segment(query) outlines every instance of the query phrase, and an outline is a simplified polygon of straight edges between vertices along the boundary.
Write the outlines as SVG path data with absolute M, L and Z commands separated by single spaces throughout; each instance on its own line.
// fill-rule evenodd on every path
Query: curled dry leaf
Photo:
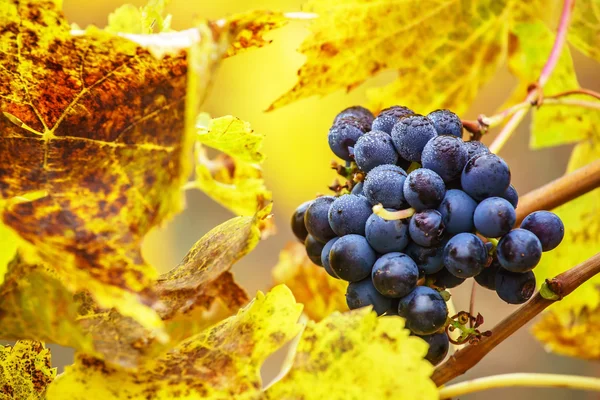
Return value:
M 304 313 L 311 319 L 318 322 L 335 311 L 348 311 L 345 299 L 347 283 L 330 277 L 323 268 L 317 266 L 310 261 L 302 244 L 291 241 L 280 253 L 279 260 L 272 272 L 273 279 L 276 285 L 285 284 L 291 289 L 297 301 L 304 305 Z
M 151 360 L 136 372 L 112 368 L 102 361 L 83 355 L 78 355 L 75 364 L 67 368 L 48 390 L 47 400 L 88 399 L 91 392 L 98 399 L 121 399 L 140 398 L 169 399 L 173 398 L 204 399 L 259 398 L 262 386 L 259 369 L 267 357 L 281 347 L 299 332 L 300 327 L 297 323 L 302 307 L 294 301 L 293 294 L 284 286 L 278 286 L 266 295 L 259 292 L 256 298 L 237 314 L 191 337 L 163 355 Z M 113 387 L 118 387 L 120 391 L 114 392 Z
M 0 345 L 0 398 L 5 399 L 21 399 L 34 400 L 43 398 L 48 386 L 54 379 L 56 375 L 56 369 L 51 367 L 51 359 L 50 350 L 46 348 L 41 342 L 24 340 L 22 341 L 17 341 L 14 346 L 4 346 Z

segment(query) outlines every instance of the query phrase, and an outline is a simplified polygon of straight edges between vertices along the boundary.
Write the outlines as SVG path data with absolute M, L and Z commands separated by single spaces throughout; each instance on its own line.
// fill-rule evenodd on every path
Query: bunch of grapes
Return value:
M 563 224 L 555 214 L 545 211 L 535 212 L 526 217 L 519 228 L 515 229 L 518 194 L 510 183 L 511 175 L 508 165 L 479 141 L 462 141 L 462 121 L 450 110 L 436 110 L 424 117 L 403 106 L 395 106 L 384 110 L 375 118 L 368 109 L 356 106 L 342 111 L 335 119 L 328 136 L 329 146 L 336 156 L 346 161 L 346 166 L 337 166 L 338 172 L 348 179 L 345 185 L 334 185 L 335 196 L 320 196 L 299 206 L 292 217 L 292 230 L 299 240 L 304 242 L 308 256 L 334 278 L 349 282 L 346 299 L 350 309 L 371 305 L 378 315 L 399 315 L 405 318 L 407 328 L 431 344 L 427 359 L 437 365 L 445 356 L 450 344 L 445 328 L 448 320 L 447 288 L 453 288 L 473 277 L 479 285 L 496 292 L 501 299 L 512 304 L 525 303 L 532 295 L 537 284 L 532 269 L 539 263 L 542 252 L 554 249 L 561 242 L 564 232 Z

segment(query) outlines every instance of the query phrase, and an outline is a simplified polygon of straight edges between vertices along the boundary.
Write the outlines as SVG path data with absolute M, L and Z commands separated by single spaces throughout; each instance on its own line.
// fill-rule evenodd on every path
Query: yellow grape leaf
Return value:
M 1 221 L 0 223 L 0 286 L 4 281 L 4 277 L 7 270 L 7 266 L 10 261 L 14 258 L 17 248 L 18 238 L 16 234 L 10 229 L 5 226 Z
M 397 317 L 378 318 L 368 307 L 342 314 L 335 313 L 318 323 L 309 321 L 297 346 L 292 367 L 286 375 L 267 389 L 266 394 L 269 399 L 302 399 L 387 400 L 438 399 L 436 386 L 429 378 L 433 371 L 433 366 L 423 358 L 427 352 L 427 344 L 418 337 L 409 336 L 410 332 L 404 328 L 403 318 Z
M 237 314 L 190 338 L 160 357 L 151 360 L 136 372 L 114 369 L 99 360 L 79 354 L 74 365 L 66 368 L 64 373 L 49 387 L 47 399 L 73 400 L 150 398 L 159 400 L 176 398 L 195 399 L 238 399 L 259 397 L 261 388 L 260 367 L 268 356 L 277 350 L 298 333 L 300 327 L 297 323 L 303 306 L 296 303 L 291 292 L 284 286 L 278 286 L 265 295 L 259 292 L 256 298 Z
M 184 113 L 187 69 L 185 52 L 158 60 L 134 42 L 94 29 L 72 36 L 69 25 L 54 1 L 26 0 L 3 2 L 0 8 L 0 24 L 4 27 L 0 39 L 0 51 L 6 55 L 0 62 L 0 107 L 4 114 L 0 121 L 0 196 L 7 199 L 33 192 L 41 193 L 37 199 L 9 203 L 2 212 L 2 220 L 30 245 L 25 250 L 30 258 L 35 255 L 56 270 L 64 284 L 72 291 L 88 289 L 103 307 L 118 307 L 122 314 L 133 316 L 149 328 L 159 328 L 161 324 L 159 316 L 145 304 L 152 304 L 153 296 L 149 289 L 157 272 L 141 258 L 140 243 L 146 232 L 182 208 L 181 187 L 188 175 L 188 156 L 192 144 L 184 133 Z
M 262 47 L 271 43 L 271 40 L 265 39 L 264 35 L 270 31 L 277 29 L 285 25 L 288 21 L 282 13 L 256 10 L 258 11 L 251 11 L 235 14 L 227 18 L 225 24 L 231 33 L 231 43 L 224 57 L 229 57 L 240 53 L 249 49 Z
M 600 0 L 576 0 L 568 33 L 568 39 L 570 43 L 585 55 L 600 62 L 600 49 L 598 45 L 600 42 Z
M 0 398 L 4 400 L 14 399 L 23 400 L 32 400 L 43 399 L 48 386 L 54 379 L 56 375 L 56 369 L 51 367 L 51 359 L 50 350 L 45 348 L 44 344 L 40 342 L 23 340 L 25 341 L 17 341 L 14 346 L 4 346 L 0 345 Z
M 537 339 L 545 344 L 545 347 L 552 352 L 573 357 L 592 360 L 600 360 L 600 307 L 593 309 L 585 307 L 575 313 L 558 312 L 550 311 L 544 314 L 541 320 L 534 325 L 532 332 Z
M 205 145 L 221 151 L 238 160 L 250 163 L 261 163 L 265 157 L 260 151 L 265 136 L 254 131 L 251 127 L 249 123 L 232 116 L 227 116 L 211 119 L 206 127 L 202 121 L 206 115 L 201 115 L 198 125 L 197 140 L 201 143 Z
M 548 103 L 533 111 L 531 129 L 531 147 L 536 148 L 555 146 L 561 144 L 578 142 L 592 135 L 600 119 L 600 111 L 596 111 L 572 106 L 552 104 Z M 550 31 L 542 21 L 516 24 L 512 29 L 513 38 L 508 65 L 512 73 L 519 79 L 520 83 L 511 98 L 510 105 L 523 100 L 528 85 L 536 80 L 545 64 L 554 42 L 555 34 Z M 569 48 L 565 47 L 552 74 L 544 89 L 544 94 L 551 95 L 568 90 L 580 89 Z M 569 99 L 576 99 L 580 96 L 570 96 Z
M 122 315 L 114 309 L 102 309 L 87 292 L 82 292 L 75 295 L 65 288 L 52 270 L 41 264 L 29 264 L 19 256 L 12 261 L 6 280 L 0 288 L 0 339 L 9 340 L 27 338 L 47 341 L 74 348 L 79 351 L 101 358 L 107 362 L 125 367 L 136 367 L 147 359 L 164 351 L 221 319 L 234 313 L 247 302 L 248 298 L 244 290 L 235 283 L 229 270 L 234 263 L 254 248 L 259 240 L 261 222 L 270 211 L 269 207 L 254 217 L 238 217 L 224 223 L 213 229 L 197 242 L 178 267 L 160 277 L 153 289 L 160 301 L 159 312 L 171 341 L 163 343 L 158 341 L 155 333 L 147 329 L 133 318 Z
M 386 106 L 402 103 L 424 114 L 434 108 L 447 107 L 459 113 L 464 112 L 479 90 L 492 76 L 505 59 L 508 42 L 508 28 L 515 21 L 532 18 L 533 11 L 542 16 L 548 7 L 542 8 L 540 1 L 523 2 L 518 0 L 487 1 L 425 0 L 309 0 L 302 10 L 319 14 L 309 27 L 311 33 L 298 50 L 308 58 L 298 72 L 299 80 L 295 86 L 271 105 L 271 110 L 312 95 L 325 95 L 340 89 L 351 90 L 383 70 L 398 70 L 398 78 L 385 87 L 372 89 L 367 92 L 373 109 L 379 110 Z
M 291 289 L 297 301 L 304 305 L 304 313 L 311 319 L 318 322 L 335 311 L 347 311 L 348 309 L 345 299 L 347 283 L 330 277 L 323 268 L 317 266 L 311 262 L 306 253 L 306 249 L 301 243 L 291 242 L 280 252 L 279 261 L 272 271 L 273 280 L 276 284 L 285 284 Z
M 266 188 L 260 166 L 237 160 L 225 154 L 220 154 L 213 159 L 209 159 L 204 148 L 198 148 L 196 155 L 197 159 L 195 180 L 193 186 L 203 191 L 210 197 L 236 214 L 241 215 L 252 215 L 270 203 L 272 198 L 272 193 Z
M 165 8 L 169 0 L 149 0 L 147 5 L 140 7 L 136 7 L 130 4 L 124 4 L 111 13 L 108 18 L 108 25 L 104 30 L 113 33 L 150 34 L 154 32 L 166 32 L 170 30 L 171 19 L 171 15 L 163 16 Z

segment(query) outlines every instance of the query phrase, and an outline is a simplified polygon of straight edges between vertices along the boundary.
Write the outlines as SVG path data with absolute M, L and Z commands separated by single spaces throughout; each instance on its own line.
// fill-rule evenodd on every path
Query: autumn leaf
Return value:
M 74 365 L 66 368 L 64 373 L 49 387 L 47 400 L 86 399 L 121 399 L 140 398 L 169 399 L 173 398 L 206 399 L 257 398 L 261 389 L 260 367 L 267 357 L 296 335 L 301 327 L 296 323 L 303 307 L 296 303 L 290 291 L 284 286 L 278 286 L 266 295 L 259 292 L 256 298 L 236 315 L 231 317 L 187 340 L 163 355 L 148 362 L 137 372 L 115 369 L 98 360 L 79 354 Z M 115 386 L 119 388 L 118 392 L 114 391 Z
M 347 283 L 330 277 L 324 269 L 313 264 L 307 256 L 305 247 L 300 243 L 288 243 L 280 253 L 278 262 L 272 271 L 273 279 L 276 285 L 285 284 L 290 288 L 298 302 L 304 305 L 304 313 L 311 319 L 318 322 L 335 311 L 348 311 L 345 299 Z
M 80 292 L 74 296 L 61 282 L 52 269 L 42 264 L 30 264 L 19 255 L 12 261 L 5 282 L 0 288 L 0 339 L 11 340 L 23 338 L 38 339 L 63 345 L 102 359 L 108 363 L 128 368 L 135 367 L 224 318 L 238 311 L 248 300 L 245 291 L 235 283 L 229 270 L 233 264 L 255 247 L 259 240 L 261 222 L 270 212 L 269 208 L 253 217 L 237 217 L 220 225 L 209 232 L 198 241 L 179 265 L 171 271 L 160 276 L 153 289 L 160 300 L 158 310 L 168 336 L 161 338 L 156 331 L 149 330 L 135 319 L 121 314 L 115 309 L 101 308 L 87 292 Z
M 14 346 L 4 346 L 0 345 L 0 398 L 4 399 L 35 400 L 44 398 L 47 387 L 54 379 L 56 375 L 56 369 L 51 367 L 51 359 L 50 350 L 45 348 L 44 344 L 36 341 L 22 340 L 24 341 L 17 341 Z
M 161 327 L 160 317 L 146 305 L 155 302 L 150 289 L 156 273 L 142 258 L 140 248 L 141 239 L 152 228 L 182 208 L 181 189 L 189 169 L 187 160 L 191 145 L 184 134 L 184 107 L 187 65 L 185 52 L 159 60 L 133 42 L 95 29 L 88 30 L 83 35 L 71 35 L 70 28 L 54 1 L 3 1 L 0 14 L 2 29 L 0 49 L 6 55 L 1 62 L 0 106 L 5 117 L 0 119 L 0 194 L 5 200 L 35 192 L 41 194 L 32 201 L 12 201 L 3 209 L 2 220 L 30 245 L 24 250 L 52 267 L 71 291 L 87 288 L 104 308 L 117 307 L 123 314 L 133 316 L 150 328 Z
M 577 0 L 575 4 L 568 33 L 568 39 L 570 43 L 585 55 L 600 62 L 600 51 L 598 44 L 600 41 L 600 0 Z
M 298 50 L 308 58 L 298 72 L 299 80 L 293 88 L 274 102 L 271 110 L 312 95 L 325 95 L 340 89 L 352 90 L 369 78 L 384 70 L 398 70 L 398 77 L 390 85 L 369 90 L 368 94 L 373 110 L 400 103 L 424 113 L 436 108 L 449 108 L 458 113 L 464 112 L 482 86 L 489 80 L 504 61 L 508 46 L 508 29 L 514 22 L 531 19 L 535 13 L 541 18 L 551 7 L 539 1 L 523 2 L 517 0 L 495 1 L 467 1 L 445 0 L 409 1 L 389 0 L 310 0 L 303 7 L 303 11 L 314 12 L 320 16 L 309 25 L 311 33 Z
M 335 313 L 318 323 L 309 321 L 296 348 L 293 363 L 288 373 L 265 391 L 268 399 L 342 399 L 346 400 L 371 399 L 375 400 L 396 399 L 438 399 L 437 388 L 429 378 L 433 370 L 432 365 L 423 359 L 427 351 L 427 345 L 423 340 L 409 335 L 409 331 L 404 328 L 403 318 L 395 317 L 378 318 L 368 307 L 342 314 Z
M 550 311 L 544 314 L 541 320 L 534 325 L 532 332 L 537 339 L 543 343 L 548 351 L 568 356 L 592 360 L 600 360 L 600 307 L 595 308 L 590 308 L 584 307 L 578 311 L 571 313 Z
M 235 14 L 226 18 L 225 26 L 234 33 L 231 40 L 231 44 L 224 56 L 230 57 L 250 49 L 262 47 L 271 43 L 272 41 L 264 38 L 264 35 L 287 24 L 288 20 L 282 13 L 267 11 L 256 10 Z
M 0 222 L 0 286 L 4 281 L 4 277 L 6 273 L 8 264 L 14 257 L 16 252 L 18 240 L 18 236 L 10 229 L 9 229 Z
M 196 151 L 196 173 L 195 180 L 188 187 L 198 188 L 215 200 L 238 215 L 253 215 L 259 210 L 264 208 L 271 200 L 272 194 L 265 186 L 260 165 L 264 158 L 260 150 L 264 136 L 253 131 L 250 124 L 232 116 L 228 116 L 209 120 L 206 115 L 201 115 L 197 123 L 198 131 L 196 141 L 224 152 L 211 160 L 208 156 L 206 150 L 198 144 Z

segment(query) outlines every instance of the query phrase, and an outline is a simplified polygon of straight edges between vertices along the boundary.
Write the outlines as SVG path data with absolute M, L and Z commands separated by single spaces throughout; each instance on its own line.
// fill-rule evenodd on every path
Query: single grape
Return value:
M 317 241 L 313 236 L 309 234 L 305 241 L 305 246 L 307 254 L 310 260 L 315 264 L 322 267 L 321 257 L 322 251 L 325 245 L 321 242 Z
M 346 294 L 346 301 L 349 309 L 356 309 L 368 306 L 373 306 L 373 310 L 379 315 L 386 313 L 391 307 L 392 303 L 392 299 L 386 297 L 380 294 L 375 288 L 370 278 L 367 278 L 360 281 L 349 283 Z
M 361 170 L 367 173 L 377 166 L 387 164 L 396 164 L 398 160 L 398 155 L 392 143 L 390 135 L 382 131 L 371 131 L 361 136 L 357 141 L 354 147 L 354 158 L 356 163 Z
M 486 145 L 479 141 L 467 141 L 469 142 L 464 142 L 463 147 L 467 150 L 468 158 L 469 159 L 470 159 L 476 155 L 480 154 L 484 154 L 491 153 Z
M 410 294 L 400 299 L 398 310 L 398 314 L 406 319 L 406 326 L 412 332 L 418 335 L 426 335 L 434 333 L 445 325 L 448 313 L 448 310 L 445 302 L 441 295 L 435 290 L 425 286 L 417 286 Z
M 469 233 L 460 233 L 450 239 L 444 249 L 443 262 L 447 269 L 454 275 L 461 278 L 467 278 L 476 276 L 480 273 L 487 263 L 487 253 L 485 245 L 480 238 L 473 234 Z
M 463 124 L 459 117 L 451 111 L 446 109 L 442 109 L 440 110 L 436 110 L 428 114 L 427 117 L 431 122 L 437 131 L 438 135 L 452 135 L 458 138 L 462 138 Z
M 500 239 L 497 248 L 497 253 L 499 261 L 502 267 L 510 271 L 522 273 L 533 269 L 540 261 L 542 253 L 542 246 L 540 241 L 534 233 L 524 229 L 514 229 Z
M 435 128 L 427 118 L 421 115 L 413 115 L 401 119 L 393 128 L 391 134 L 394 145 L 401 157 L 407 160 L 415 162 L 421 162 L 421 156 L 423 149 L 429 140 L 438 135 Z
M 378 116 L 374 120 L 372 126 L 372 130 L 378 130 L 383 131 L 389 134 L 392 130 L 393 126 L 397 123 L 403 118 L 414 114 L 414 112 L 406 107 L 402 106 L 392 106 L 394 107 L 387 108 L 381 111 Z
M 404 183 L 403 190 L 404 197 L 411 207 L 418 211 L 435 208 L 439 206 L 444 197 L 446 190 L 444 181 L 438 174 L 431 170 L 424 168 L 420 168 L 411 172 L 407 177 Z
M 334 154 L 344 160 L 351 161 L 352 159 L 349 148 L 353 147 L 360 136 L 361 136 L 369 130 L 368 124 L 354 117 L 347 116 L 338 120 L 331 128 L 329 131 L 328 138 L 329 145 Z
M 387 297 L 396 298 L 403 297 L 407 295 L 416 287 L 419 274 L 418 268 L 414 261 L 408 255 L 401 253 L 387 253 L 395 255 L 381 258 L 375 262 L 371 275 L 374 287 L 382 294 Z
M 401 220 L 386 220 L 375 214 L 371 214 L 366 223 L 365 227 L 367 240 L 373 249 L 382 254 L 402 251 L 407 245 L 409 241 L 408 226 L 408 222 Z
M 564 235 L 564 226 L 560 218 L 554 213 L 546 211 L 537 211 L 528 215 L 522 222 L 520 227 L 534 233 L 540 241 L 542 246 L 542 251 L 548 251 L 557 247 L 563 239 Z
M 461 184 L 464 191 L 476 200 L 480 201 L 488 197 L 497 196 L 502 196 L 510 184 L 511 174 L 508 166 L 504 160 L 496 155 L 490 153 L 488 154 L 479 154 L 470 159 L 465 166 L 461 176 Z
M 424 210 L 413 215 L 409 224 L 409 233 L 412 240 L 417 244 L 426 247 L 430 247 L 438 245 L 441 241 L 444 233 L 445 227 L 443 222 L 441 213 L 436 210 Z
M 449 339 L 446 333 L 436 333 L 429 335 L 418 336 L 429 344 L 429 348 L 427 353 L 425 359 L 435 366 L 439 364 L 446 356 L 448 352 L 449 348 Z
M 519 198 L 516 190 L 512 184 L 511 183 L 504 193 L 500 196 L 510 202 L 512 206 L 516 209 L 517 207 Z
M 363 182 L 357 182 L 352 189 L 351 194 L 356 195 L 362 195 L 364 196 L 363 190 L 364 184 Z
M 375 251 L 369 245 L 366 239 L 362 236 L 354 234 L 350 234 L 339 238 L 333 245 L 330 251 L 329 262 L 331 268 L 338 277 L 349 282 L 353 282 L 361 280 L 370 275 L 373 266 L 377 258 Z
M 363 193 L 372 205 L 381 204 L 386 208 L 400 209 L 404 203 L 403 186 L 406 179 L 406 172 L 400 167 L 393 165 L 381 165 L 371 170 L 367 175 L 363 188 Z
M 343 236 L 349 234 L 354 234 L 365 235 L 365 223 L 372 213 L 372 207 L 368 200 L 363 196 L 359 196 L 350 194 L 346 194 L 337 198 L 331 205 L 329 209 L 328 216 L 329 224 L 337 236 Z
M 305 212 L 304 221 L 307 231 L 311 235 L 317 240 L 323 243 L 327 243 L 331 239 L 336 236 L 329 223 L 328 218 L 329 209 L 331 205 L 335 200 L 335 197 L 331 196 L 322 196 L 313 200 Z
M 477 202 L 464 192 L 456 189 L 450 189 L 452 190 L 447 190 L 444 198 L 438 209 L 442 216 L 446 231 L 451 234 L 455 234 L 465 232 L 472 232 L 474 229 L 474 224 L 473 219 L 475 210 L 477 206 Z
M 342 111 L 336 116 L 334 120 L 334 125 L 341 119 L 348 117 L 353 117 L 364 121 L 371 125 L 374 119 L 374 117 L 371 111 L 361 106 L 354 106 L 346 108 Z
M 298 206 L 293 214 L 291 220 L 291 225 L 292 231 L 298 240 L 304 243 L 308 234 L 304 221 L 304 215 L 307 209 L 313 201 L 307 201 Z
M 474 224 L 477 230 L 484 236 L 490 238 L 497 238 L 509 233 L 516 221 L 516 214 L 512 205 L 505 199 L 498 197 L 491 197 L 482 201 L 475 210 L 474 215 Z
M 434 274 L 444 268 L 443 261 L 443 252 L 445 244 L 443 241 L 439 246 L 427 247 L 420 246 L 413 242 L 412 242 L 405 248 L 405 253 L 414 260 L 421 274 L 426 275 Z
M 321 263 L 324 268 L 329 275 L 336 279 L 340 279 L 339 278 L 331 268 L 329 261 L 329 257 L 331 248 L 335 242 L 340 238 L 337 237 L 332 239 L 326 243 L 322 250 L 321 257 Z
M 496 274 L 495 289 L 500 298 L 510 304 L 520 304 L 524 303 L 531 298 L 535 290 L 536 284 L 535 275 L 530 271 L 523 273 L 517 273 L 505 270 L 504 268 L 500 268 Z
M 498 271 L 501 267 L 497 258 L 497 256 L 494 256 L 492 262 L 489 266 L 484 268 L 481 273 L 474 277 L 475 281 L 481 286 L 491 290 L 495 290 L 496 286 L 496 275 Z
M 468 155 L 467 150 L 463 147 L 463 143 L 461 139 L 451 135 L 441 135 L 433 138 L 424 146 L 421 158 L 422 166 L 432 170 L 438 174 L 446 182 L 452 181 L 460 177 L 463 169 L 468 160 Z
M 448 289 L 456 287 L 462 284 L 466 279 L 457 277 L 451 273 L 449 271 L 445 266 L 444 268 L 430 276 L 434 279 L 434 283 L 437 287 Z

